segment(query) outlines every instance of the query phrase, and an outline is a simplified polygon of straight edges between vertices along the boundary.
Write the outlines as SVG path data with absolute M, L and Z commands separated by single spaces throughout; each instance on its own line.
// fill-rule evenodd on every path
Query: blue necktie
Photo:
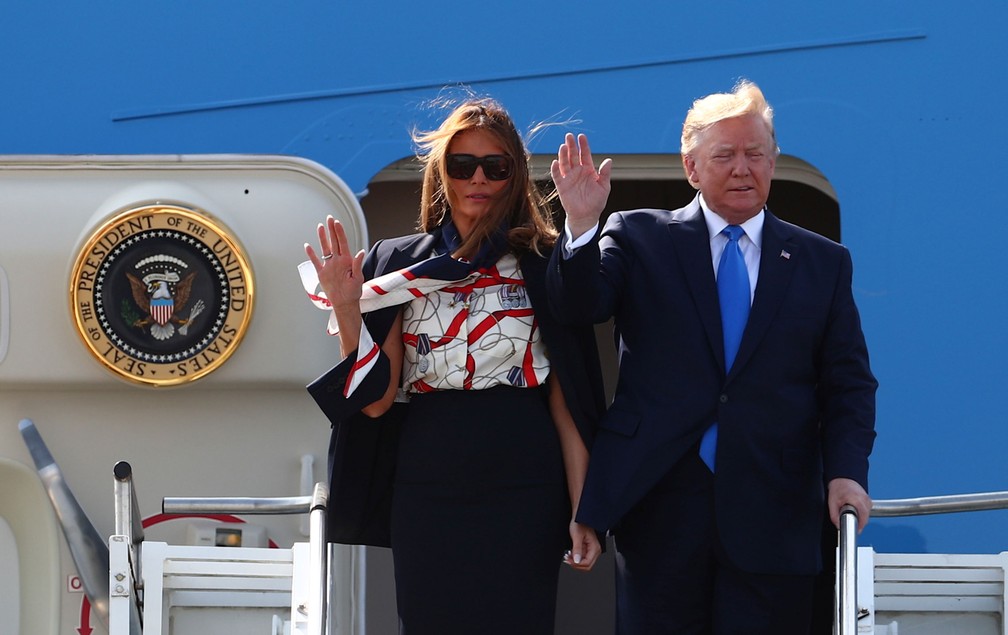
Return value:
M 739 347 L 748 317 L 750 308 L 750 288 L 748 271 L 738 241 L 745 231 L 739 226 L 730 224 L 722 231 L 729 237 L 721 257 L 717 275 L 717 286 L 722 319 L 725 365 L 726 373 L 730 370 Z M 704 434 L 700 444 L 699 453 L 702 460 L 713 472 L 715 467 L 715 455 L 717 439 L 717 423 L 713 423 Z

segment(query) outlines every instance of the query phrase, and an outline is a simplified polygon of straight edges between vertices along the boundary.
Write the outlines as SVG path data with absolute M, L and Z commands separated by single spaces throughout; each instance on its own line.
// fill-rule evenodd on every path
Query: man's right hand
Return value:
M 584 134 L 579 134 L 576 139 L 572 133 L 566 133 L 565 141 L 558 150 L 558 158 L 551 163 L 551 175 L 554 182 L 567 218 L 567 225 L 575 239 L 589 230 L 597 224 L 605 207 L 611 188 L 610 175 L 612 163 L 611 159 L 605 159 L 596 172 L 587 138 Z

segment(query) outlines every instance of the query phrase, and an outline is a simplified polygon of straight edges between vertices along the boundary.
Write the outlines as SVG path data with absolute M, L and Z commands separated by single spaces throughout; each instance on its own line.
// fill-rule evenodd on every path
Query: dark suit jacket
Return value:
M 824 482 L 839 476 L 854 479 L 867 489 L 868 459 L 873 443 L 876 387 L 851 289 L 852 267 L 849 252 L 842 246 L 766 213 L 759 275 L 749 320 L 732 370 L 726 376 L 718 299 L 707 228 L 697 198 L 689 206 L 673 211 L 646 209 L 613 214 L 598 237 L 565 261 L 558 244 L 546 278 L 555 313 L 565 322 L 614 320 L 620 367 L 617 390 L 594 444 L 577 520 L 604 531 L 613 527 L 687 451 L 691 452 L 710 423 L 719 422 L 715 483 L 716 520 L 720 538 L 731 560 L 744 570 L 765 573 L 813 574 L 821 566 L 820 539 L 824 509 Z
M 355 351 L 307 387 L 333 426 L 329 449 L 330 486 L 327 529 L 330 542 L 389 546 L 389 511 L 399 428 L 405 417 L 406 404 L 395 404 L 388 414 L 376 420 L 358 412 L 365 406 L 377 400 L 384 394 L 389 382 L 389 360 L 382 351 L 376 365 L 348 400 L 341 393 L 356 356 Z M 550 359 L 552 372 L 556 372 L 569 408 L 587 448 L 591 447 L 598 420 L 604 410 L 604 393 L 594 332 L 590 324 L 572 327 L 560 325 L 548 308 L 545 287 L 546 259 L 529 252 L 518 259 Z M 380 241 L 373 246 L 364 263 L 364 277 L 368 279 L 408 266 L 431 256 L 440 242 L 440 230 L 427 234 L 419 234 Z M 380 345 L 385 339 L 400 307 L 392 307 L 365 314 L 364 319 L 373 338 Z

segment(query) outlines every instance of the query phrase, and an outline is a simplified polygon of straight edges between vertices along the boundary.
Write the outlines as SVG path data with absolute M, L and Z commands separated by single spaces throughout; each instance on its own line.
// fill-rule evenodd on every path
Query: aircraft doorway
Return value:
M 609 155 L 599 152 L 596 158 L 613 157 L 612 191 L 604 213 L 645 207 L 675 209 L 688 203 L 695 195 L 695 191 L 686 180 L 679 155 Z M 839 206 L 833 188 L 822 174 L 810 164 L 794 157 L 782 156 L 778 159 L 768 205 L 778 217 L 816 232 L 836 241 L 840 240 Z M 612 542 L 590 574 L 584 575 L 565 569 L 561 571 L 557 610 L 557 634 L 610 635 L 614 622 L 614 571 Z M 371 241 L 415 232 L 421 187 L 419 166 L 414 159 L 404 159 L 391 165 L 375 176 L 361 202 Z M 391 554 L 387 549 L 368 548 L 366 587 L 368 632 L 381 635 L 397 633 L 398 625 L 391 603 L 395 596 Z M 596 328 L 608 402 L 615 388 L 616 357 L 611 324 L 599 324 Z M 537 155 L 532 157 L 532 168 L 545 188 L 550 188 L 549 169 L 553 156 Z M 557 223 L 563 225 L 562 211 L 557 203 Z
M 768 206 L 773 213 L 783 219 L 840 242 L 839 207 L 834 190 L 826 178 L 815 167 L 795 157 L 783 155 L 778 158 L 769 197 Z M 605 213 L 614 211 L 647 207 L 665 209 L 676 209 L 688 203 L 697 193 L 686 180 L 680 156 L 676 155 L 622 155 L 615 157 L 612 175 L 612 189 Z M 548 173 L 549 163 L 543 158 L 544 170 Z
M 841 238 L 839 206 L 835 192 L 825 176 L 809 163 L 795 157 L 782 155 L 778 159 L 768 203 L 769 208 L 779 217 L 839 242 Z M 695 190 L 686 180 L 679 154 L 665 155 L 618 155 L 613 157 L 612 190 L 604 213 L 645 207 L 675 209 L 688 203 L 695 195 Z M 361 202 L 371 241 L 416 232 L 421 184 L 419 166 L 414 159 L 403 159 L 391 165 L 375 176 Z M 615 384 L 615 356 L 609 327 L 600 324 L 598 331 L 608 397 L 612 395 Z M 553 186 L 549 178 L 549 168 L 553 156 L 535 155 L 532 159 L 532 170 L 546 190 Z M 563 213 L 557 201 L 556 206 L 558 226 L 563 224 Z M 596 157 L 612 156 L 597 152 Z
M 768 205 L 777 216 L 839 242 L 841 238 L 839 208 L 835 192 L 825 176 L 810 164 L 795 157 L 782 155 L 778 159 Z M 612 190 L 605 213 L 643 207 L 674 209 L 686 204 L 694 197 L 696 191 L 686 181 L 679 154 L 667 155 L 618 155 L 613 157 Z M 420 168 L 415 160 L 403 159 L 389 166 L 374 177 L 361 201 L 372 241 L 415 231 L 420 192 Z M 546 189 L 550 187 L 549 166 L 553 156 L 535 155 L 532 159 L 532 169 Z M 562 210 L 557 221 L 562 224 Z M 600 153 L 595 156 L 610 156 Z

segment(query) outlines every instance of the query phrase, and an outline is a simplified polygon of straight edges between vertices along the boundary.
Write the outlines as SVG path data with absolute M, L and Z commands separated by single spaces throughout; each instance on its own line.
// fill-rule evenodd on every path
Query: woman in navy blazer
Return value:
M 620 364 L 617 391 L 596 437 L 577 520 L 615 535 L 618 634 L 703 633 L 808 633 L 811 613 L 813 581 L 822 566 L 820 544 L 824 513 L 837 522 L 841 505 L 855 505 L 862 528 L 872 507 L 867 492 L 868 457 L 873 446 L 876 386 L 851 288 L 852 261 L 845 247 L 776 218 L 765 206 L 778 150 L 769 106 L 754 83 L 742 81 L 732 93 L 713 95 L 695 102 L 684 124 L 682 150 L 685 172 L 699 194 L 689 205 L 674 211 L 647 209 L 612 214 L 601 231 L 596 228 L 609 190 L 609 159 L 596 172 L 586 138 L 568 135 L 551 170 L 567 214 L 568 237 L 556 247 L 547 278 L 556 314 L 566 323 L 614 319 Z M 717 272 L 729 239 L 722 232 L 729 224 L 741 227 L 740 250 L 750 285 L 750 309 L 734 361 L 726 368 Z M 712 469 L 699 456 L 701 439 L 716 429 Z
M 545 269 L 556 234 L 548 208 L 529 175 L 527 153 L 509 115 L 497 102 L 486 99 L 462 102 L 436 130 L 416 136 L 425 168 L 420 223 L 423 233 L 377 242 L 367 255 L 350 253 L 344 229 L 331 217 L 318 228 L 319 252 L 306 244 L 309 261 L 325 293 L 346 359 L 309 388 L 332 422 L 330 507 L 334 540 L 392 545 L 401 633 L 405 635 L 553 633 L 558 569 L 568 548 L 568 563 L 576 569 L 589 570 L 602 550 L 594 530 L 573 520 L 587 464 L 587 453 L 604 400 L 593 328 L 561 326 L 546 307 Z M 394 462 L 394 485 L 376 473 Z M 352 523 L 339 518 L 350 511 Z

